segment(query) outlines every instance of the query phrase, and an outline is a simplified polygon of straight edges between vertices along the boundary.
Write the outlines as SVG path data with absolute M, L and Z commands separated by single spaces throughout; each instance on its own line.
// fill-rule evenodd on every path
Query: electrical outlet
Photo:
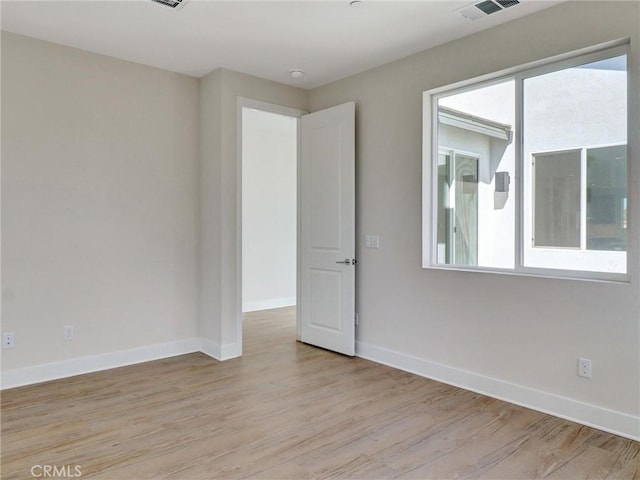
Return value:
M 72 340 L 74 337 L 74 326 L 72 325 L 65 325 L 63 328 L 63 338 L 65 341 Z
M 7 332 L 2 334 L 2 348 L 5 349 L 10 349 L 15 347 L 15 337 L 13 332 Z
M 588 359 L 580 357 L 578 360 L 578 375 L 582 377 L 591 378 L 592 374 L 592 363 L 591 359 Z

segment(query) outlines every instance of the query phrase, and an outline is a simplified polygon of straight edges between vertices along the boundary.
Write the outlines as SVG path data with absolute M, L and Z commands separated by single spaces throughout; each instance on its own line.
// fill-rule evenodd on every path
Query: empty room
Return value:
M 484 0 L 408 1 L 2 0 L 1 7 L 1 478 L 182 479 L 539 479 L 639 479 L 640 468 L 640 1 Z

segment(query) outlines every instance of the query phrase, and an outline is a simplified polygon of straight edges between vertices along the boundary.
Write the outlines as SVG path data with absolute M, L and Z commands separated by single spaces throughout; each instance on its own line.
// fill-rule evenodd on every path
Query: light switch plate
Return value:
M 367 235 L 369 234 L 365 235 L 365 245 L 363 245 L 367 248 L 379 248 L 379 236 L 377 235 Z

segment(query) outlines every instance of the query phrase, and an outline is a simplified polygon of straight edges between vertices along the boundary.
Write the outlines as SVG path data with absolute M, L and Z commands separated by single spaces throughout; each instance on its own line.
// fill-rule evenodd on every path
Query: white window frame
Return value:
M 630 240 L 627 245 L 626 273 L 600 272 L 543 268 L 524 266 L 524 246 L 525 215 L 523 198 L 525 183 L 522 173 L 524 169 L 523 106 L 523 83 L 525 79 L 618 56 L 626 55 L 629 61 L 629 44 L 627 40 L 621 40 L 561 55 L 426 91 L 423 94 L 423 159 L 422 166 L 423 178 L 422 249 L 423 253 L 422 267 L 427 269 L 478 272 L 586 280 L 618 282 L 630 283 L 630 258 L 635 258 L 635 252 L 630 251 L 636 246 Z M 514 268 L 502 268 L 444 264 L 437 263 L 437 171 L 437 161 L 439 149 L 437 139 L 438 113 L 437 105 L 440 98 L 505 82 L 510 80 L 515 82 L 515 163 L 515 223 Z M 627 200 L 629 205 L 636 194 L 631 181 L 631 159 L 629 155 L 631 120 L 629 116 L 629 106 L 631 82 L 627 75 Z

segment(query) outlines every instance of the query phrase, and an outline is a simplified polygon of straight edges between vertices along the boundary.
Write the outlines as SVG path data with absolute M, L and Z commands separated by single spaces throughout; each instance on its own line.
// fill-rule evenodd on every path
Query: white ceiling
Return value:
M 357 8 L 350 7 L 348 0 L 318 1 L 248 1 L 240 0 L 218 1 L 190 0 L 181 8 L 176 10 L 145 0 L 111 1 L 3 0 L 1 6 L 1 23 L 4 30 L 197 77 L 222 67 L 305 88 L 312 88 L 552 6 L 563 0 L 522 0 L 521 4 L 474 22 L 467 21 L 453 11 L 468 4 L 470 0 L 412 1 L 384 1 L 366 0 Z M 302 68 L 306 73 L 301 79 L 292 79 L 289 74 L 291 68 Z

